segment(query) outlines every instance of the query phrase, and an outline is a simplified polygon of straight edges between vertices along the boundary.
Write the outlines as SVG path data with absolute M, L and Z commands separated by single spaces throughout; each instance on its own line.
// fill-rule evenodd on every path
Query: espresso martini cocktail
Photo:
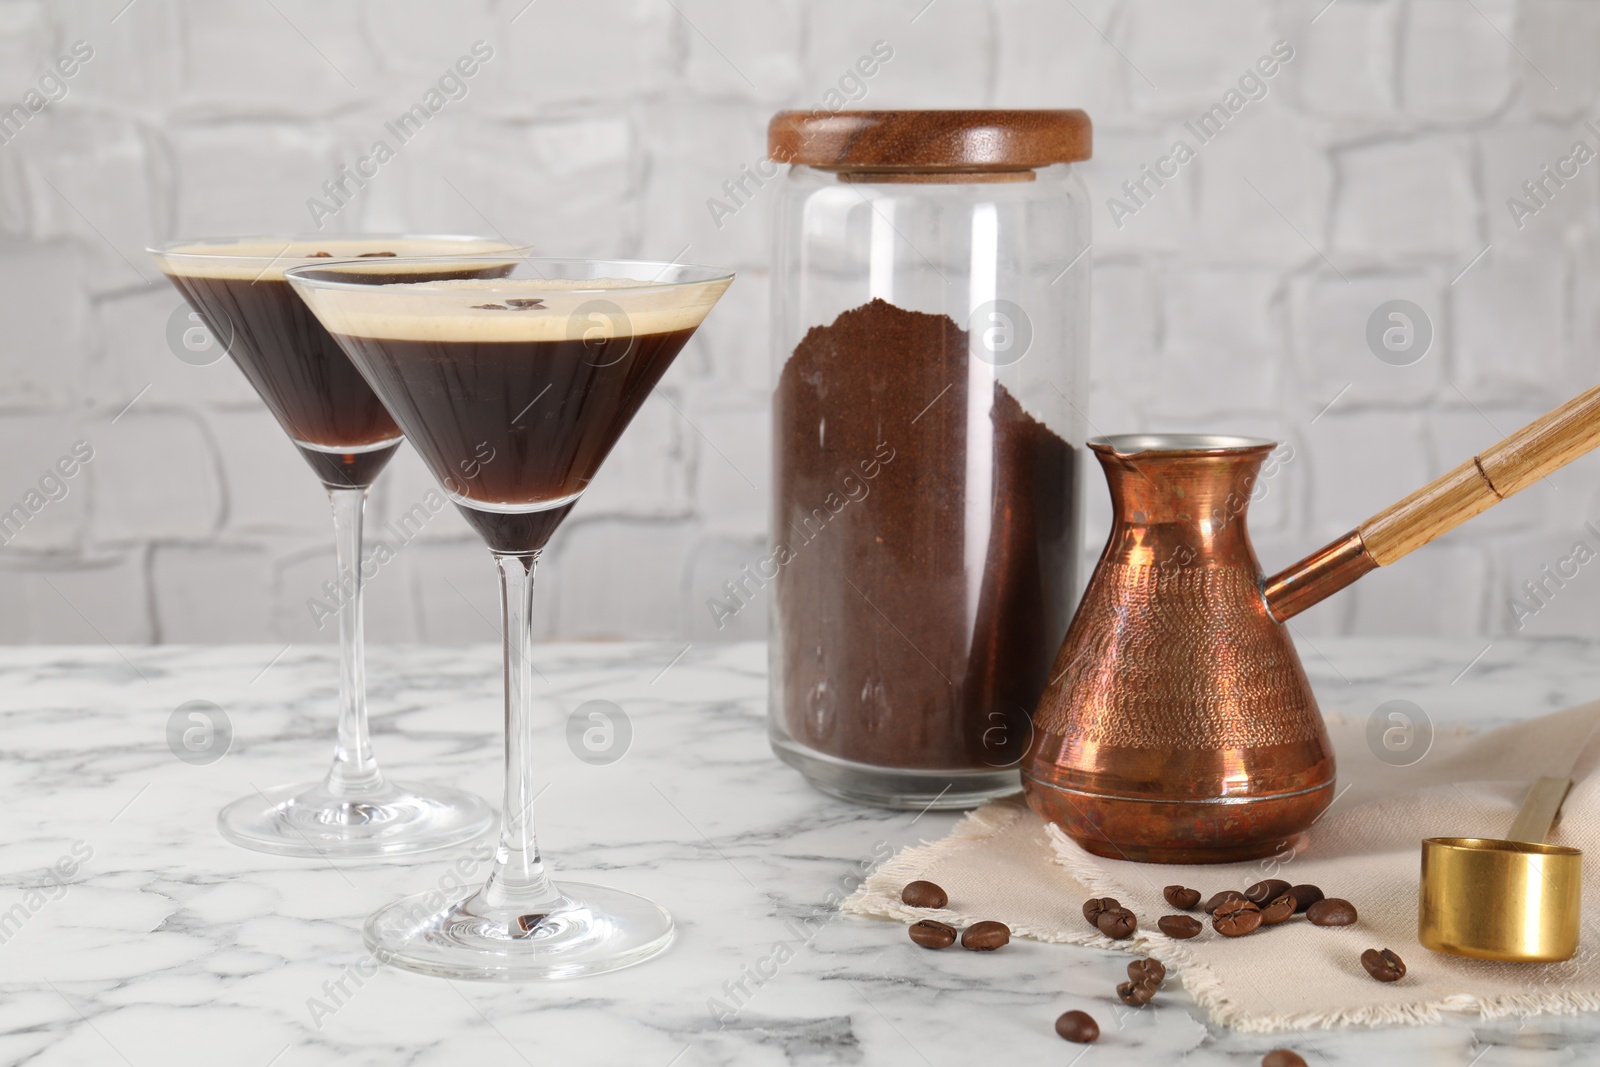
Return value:
M 403 899 L 377 912 L 365 925 L 366 942 L 380 957 L 403 967 L 446 977 L 518 979 L 563 978 L 626 967 L 665 950 L 673 934 L 668 912 L 642 897 L 603 886 L 551 881 L 540 858 L 529 811 L 538 795 L 533 767 L 531 598 L 535 565 L 550 536 L 580 499 L 618 439 L 671 363 L 733 279 L 727 271 L 664 263 L 522 260 L 500 277 L 417 282 L 393 264 L 307 264 L 286 275 L 371 385 L 449 496 L 489 546 L 500 572 L 504 624 L 506 696 L 506 786 L 500 842 L 492 873 L 483 888 L 454 894 L 441 906 L 436 892 Z
M 477 237 L 252 238 L 177 243 L 153 252 L 162 269 L 216 336 L 229 346 L 229 353 L 320 479 L 331 487 L 370 486 L 401 444 L 402 434 L 373 392 L 282 276 L 285 269 L 314 259 L 353 258 L 384 259 L 416 255 L 471 254 L 505 248 L 505 244 Z
M 624 279 L 606 279 L 608 296 L 596 295 L 594 280 L 516 279 L 501 281 L 491 295 L 482 296 L 483 282 L 464 280 L 398 286 L 374 300 L 377 311 L 338 318 L 334 335 L 374 382 L 424 458 L 467 519 L 494 552 L 529 552 L 542 548 L 582 494 L 619 437 L 696 328 L 710 304 L 689 302 L 684 293 L 649 291 Z M 451 301 L 465 312 L 455 317 L 432 310 Z M 314 306 L 325 306 L 326 299 L 311 295 Z M 715 298 L 696 291 L 695 300 Z
M 248 379 L 298 451 L 327 489 L 334 510 L 338 587 L 345 596 L 337 618 L 341 649 L 340 706 L 333 766 L 321 782 L 280 787 L 240 799 L 219 813 L 219 829 L 226 838 L 245 847 L 282 855 L 355 857 L 412 853 L 456 844 L 484 833 L 492 823 L 492 813 L 478 797 L 445 787 L 408 785 L 388 780 L 379 769 L 370 745 L 365 699 L 361 583 L 361 531 L 366 491 L 403 442 L 400 429 L 366 381 L 284 278 L 284 270 L 300 264 L 351 260 L 378 265 L 390 275 L 409 271 L 417 256 L 454 256 L 418 268 L 413 278 L 473 278 L 507 273 L 517 253 L 501 241 L 461 236 L 336 236 L 310 235 L 213 239 L 179 242 L 149 251 Z

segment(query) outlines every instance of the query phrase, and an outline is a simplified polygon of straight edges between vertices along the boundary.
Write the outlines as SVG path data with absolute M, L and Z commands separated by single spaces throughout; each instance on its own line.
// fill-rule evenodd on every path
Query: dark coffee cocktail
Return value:
M 303 263 L 306 258 L 388 257 L 442 251 L 436 243 L 419 243 L 397 238 L 328 238 L 249 244 L 241 243 L 180 245 L 171 249 L 161 267 L 218 339 L 229 339 L 229 353 L 323 483 L 331 487 L 370 486 L 402 442 L 400 430 L 360 374 L 282 276 L 283 269 Z M 435 271 L 422 277 L 470 277 L 476 272 L 504 271 L 503 263 Z M 446 250 L 468 252 L 494 247 L 487 242 L 473 241 Z M 252 256 L 267 257 L 261 264 L 248 259 Z
M 225 838 L 247 847 L 276 854 L 319 857 L 396 855 L 455 845 L 487 830 L 492 817 L 480 799 L 447 786 L 415 787 L 385 778 L 373 755 L 365 703 L 362 589 L 362 530 L 366 492 L 402 444 L 400 428 L 358 370 L 285 279 L 285 270 L 309 262 L 353 261 L 387 276 L 404 272 L 418 254 L 459 257 L 432 260 L 415 278 L 475 278 L 509 273 L 516 256 L 503 242 L 459 236 L 270 236 L 188 241 L 150 250 L 161 268 L 227 351 L 328 491 L 335 521 L 335 587 L 342 592 L 336 620 L 340 646 L 340 704 L 333 764 L 324 780 L 259 790 L 222 810 L 218 825 Z M 329 616 L 312 614 L 319 628 Z
M 674 934 L 670 914 L 647 899 L 611 887 L 552 880 L 535 838 L 531 809 L 541 793 L 535 776 L 534 705 L 545 700 L 533 662 L 533 580 L 546 542 L 588 487 L 625 428 L 732 279 L 726 271 L 666 263 L 527 259 L 512 265 L 503 278 L 417 282 L 363 264 L 303 265 L 286 275 L 384 402 L 438 481 L 491 549 L 500 578 L 506 685 L 506 788 L 500 842 L 489 877 L 479 890 L 412 895 L 379 910 L 363 928 L 367 944 L 380 960 L 448 978 L 551 979 L 598 973 L 638 963 L 666 949 Z

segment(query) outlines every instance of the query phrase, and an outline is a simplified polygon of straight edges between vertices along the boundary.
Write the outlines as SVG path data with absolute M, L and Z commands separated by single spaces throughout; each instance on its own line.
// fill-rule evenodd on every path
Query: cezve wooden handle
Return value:
M 1600 386 L 1596 386 L 1528 425 L 1482 453 L 1377 514 L 1346 535 L 1264 581 L 1262 591 L 1267 613 L 1281 623 L 1382 565 L 1394 562 L 1600 445 Z
M 1384 566 L 1419 548 L 1600 445 L 1600 386 L 1596 386 L 1519 430 L 1477 456 L 1368 519 L 1357 528 L 1362 541 L 1375 562 Z

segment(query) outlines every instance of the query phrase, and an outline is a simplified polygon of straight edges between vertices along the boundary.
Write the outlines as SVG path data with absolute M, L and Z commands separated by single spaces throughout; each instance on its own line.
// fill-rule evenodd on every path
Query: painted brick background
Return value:
M 768 469 L 766 307 L 769 192 L 717 226 L 706 201 L 764 151 L 764 121 L 779 106 L 816 106 L 878 39 L 895 49 L 857 106 L 1083 106 L 1094 116 L 1094 427 L 1101 432 L 1182 428 L 1276 435 L 1295 449 L 1252 516 L 1258 550 L 1268 567 L 1288 562 L 1600 377 L 1600 161 L 1529 198 L 1522 186 L 1600 135 L 1600 2 L 1552 0 L 517 0 L 192 0 L 0 2 L 0 110 L 42 86 L 55 99 L 0 144 L 0 510 L 22 500 L 80 438 L 95 456 L 0 552 L 0 641 L 324 641 L 305 603 L 331 574 L 331 527 L 323 494 L 231 363 L 195 366 L 176 358 L 167 331 L 182 304 L 141 250 L 177 236 L 313 229 L 307 202 L 480 39 L 495 50 L 482 72 L 325 224 L 328 231 L 445 230 L 512 234 L 549 254 L 675 258 L 737 267 L 741 278 L 643 412 L 548 555 L 540 605 L 546 636 L 722 639 L 760 635 L 762 611 L 746 611 L 719 633 L 705 602 L 762 549 Z M 1600 565 L 1573 562 L 1575 542 L 1600 543 L 1600 462 L 1564 471 L 1428 550 L 1374 576 L 1296 623 L 1304 634 L 1573 634 L 1600 636 Z M 493 640 L 493 568 L 456 515 L 441 513 L 370 584 L 369 635 L 380 642 Z M 1294 56 L 1174 179 L 1115 220 L 1109 199 L 1168 149 L 1280 40 Z M 1423 308 L 1434 337 L 1425 357 L 1406 367 L 1379 362 L 1365 339 L 1374 309 L 1398 298 Z M 405 449 L 372 497 L 371 530 L 420 501 L 430 481 Z M 45 76 L 81 40 L 93 53 L 68 80 Z M 1096 548 L 1107 513 L 1095 478 L 1086 522 Z

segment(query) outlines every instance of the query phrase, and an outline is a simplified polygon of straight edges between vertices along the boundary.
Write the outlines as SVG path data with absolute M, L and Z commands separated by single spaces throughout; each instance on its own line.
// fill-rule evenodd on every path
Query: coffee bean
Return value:
M 1203 931 L 1203 924 L 1198 920 L 1188 915 L 1168 915 L 1159 918 L 1157 924 L 1160 931 L 1170 937 L 1177 939 L 1187 939 L 1195 937 Z
M 957 932 L 955 928 L 944 923 L 932 920 L 922 920 L 909 926 L 909 935 L 912 941 L 922 947 L 930 949 L 943 949 L 953 945 L 957 938 Z
M 1093 1018 L 1084 1011 L 1072 1010 L 1062 1014 L 1055 1022 L 1055 1030 L 1060 1037 L 1071 1042 L 1086 1044 L 1094 1042 L 1099 1036 L 1099 1027 Z
M 1244 894 L 1236 890 L 1225 890 L 1214 895 L 1208 899 L 1203 909 L 1206 913 L 1213 914 L 1224 903 L 1230 900 L 1245 899 Z
M 1375 980 L 1386 983 L 1397 981 L 1406 974 L 1406 967 L 1400 957 L 1391 950 L 1385 948 L 1381 950 L 1371 949 L 1364 951 L 1360 958 L 1362 965 Z
M 1262 908 L 1262 925 L 1273 925 L 1286 921 L 1297 912 L 1297 902 L 1291 893 L 1283 893 Z
M 1261 1060 L 1261 1067 L 1307 1067 L 1306 1061 L 1299 1055 L 1291 1050 L 1283 1049 L 1277 1049 L 1268 1052 Z
M 1160 961 L 1150 958 L 1141 958 L 1128 964 L 1127 971 L 1130 980 L 1136 982 L 1149 982 L 1159 987 L 1163 982 L 1166 975 L 1166 968 Z
M 961 947 L 974 951 L 993 951 L 1007 944 L 1010 938 L 1009 926 L 997 921 L 988 920 L 978 922 L 967 928 L 961 935 Z
M 1123 939 L 1131 936 L 1136 929 L 1137 923 L 1134 913 L 1125 908 L 1115 907 L 1101 912 L 1096 921 L 1097 928 L 1105 935 L 1114 939 Z
M 938 885 L 929 881 L 917 880 L 906 885 L 903 889 L 901 895 L 902 902 L 912 907 L 927 908 L 944 908 L 948 902 L 948 897 L 945 891 Z
M 1254 884 L 1244 890 L 1244 896 L 1249 900 L 1259 906 L 1265 905 L 1289 890 L 1291 886 L 1289 882 L 1279 879 L 1267 879 Z
M 1358 917 L 1356 909 L 1349 901 L 1339 898 L 1325 898 L 1310 906 L 1306 913 L 1308 920 L 1315 926 L 1346 926 L 1354 924 Z
M 1319 887 L 1308 884 L 1294 885 L 1287 891 L 1296 898 L 1298 912 L 1304 912 L 1313 904 L 1323 899 L 1325 895 Z
M 1252 902 L 1242 897 L 1223 903 L 1213 915 L 1213 928 L 1225 936 L 1235 937 L 1250 934 L 1260 927 L 1262 920 L 1260 909 Z
M 1166 902 L 1171 906 L 1185 911 L 1193 909 L 1200 902 L 1200 894 L 1198 890 L 1178 885 L 1173 885 L 1163 888 L 1163 895 Z
M 364 258 L 381 257 L 392 258 L 398 255 L 392 251 L 376 251 L 372 252 L 360 253 L 358 258 Z
M 1126 1004 L 1136 1007 L 1140 1007 L 1148 1003 L 1154 996 L 1157 988 L 1154 983 L 1139 981 L 1141 982 L 1129 982 L 1120 983 L 1116 988 L 1117 996 Z
M 1114 898 L 1106 897 L 1102 898 L 1090 898 L 1083 906 L 1083 913 L 1085 918 L 1091 926 L 1097 926 L 1099 916 L 1104 910 L 1120 907 L 1120 903 Z

